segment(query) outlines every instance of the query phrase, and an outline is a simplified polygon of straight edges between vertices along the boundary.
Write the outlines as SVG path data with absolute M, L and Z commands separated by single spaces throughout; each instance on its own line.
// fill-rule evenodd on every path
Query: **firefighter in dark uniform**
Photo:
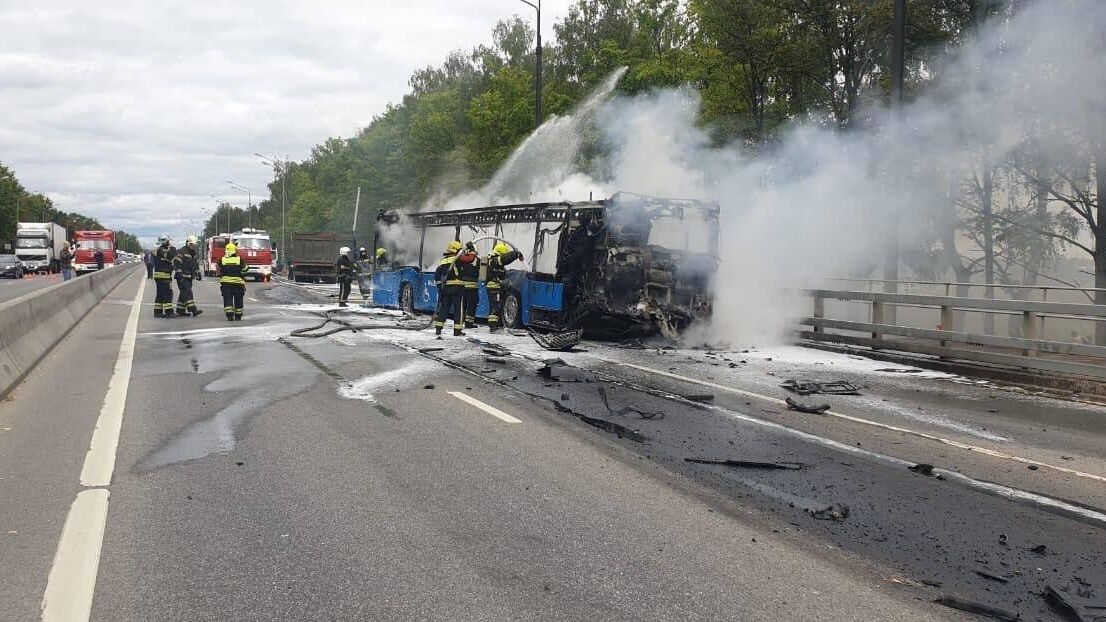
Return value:
M 154 306 L 154 316 L 160 318 L 171 318 L 175 316 L 173 305 L 173 295 L 171 283 L 173 268 L 173 261 L 177 251 L 171 244 L 168 235 L 163 235 L 158 238 L 159 246 L 155 251 L 153 257 L 154 270 L 153 275 L 155 282 L 156 290 Z
M 465 286 L 464 301 L 464 328 L 476 328 L 476 312 L 479 300 L 479 275 L 481 259 L 471 242 L 466 244 L 465 251 L 458 255 L 458 263 L 461 267 L 460 274 Z
M 462 327 L 464 312 L 465 283 L 461 276 L 461 265 L 458 257 L 463 245 L 458 241 L 452 241 L 447 245 L 447 249 L 439 263 L 435 272 L 435 281 L 438 286 L 438 303 L 434 321 L 436 335 L 440 338 L 447 318 L 453 316 L 453 336 L 463 336 Z
M 389 260 L 387 250 L 382 247 L 375 250 L 375 265 L 376 269 L 386 269 L 389 264 Z
M 174 275 L 178 288 L 178 298 L 176 306 L 176 313 L 183 317 L 190 313 L 193 317 L 201 314 L 202 310 L 198 309 L 195 303 L 192 289 L 193 281 L 199 270 L 198 261 L 196 257 L 196 236 L 188 236 L 185 246 L 178 250 L 173 260 Z
M 340 254 L 336 262 L 336 279 L 339 285 L 339 289 L 338 306 L 343 307 L 348 306 L 347 302 L 352 288 L 352 281 L 357 273 L 357 267 L 349 256 L 350 252 L 350 247 L 340 247 Z
M 523 255 L 518 250 L 512 250 L 505 242 L 498 242 L 486 259 L 487 264 L 485 285 L 489 302 L 489 314 L 487 318 L 490 332 L 496 332 L 501 328 L 503 307 L 505 296 L 505 289 L 508 285 L 506 266 L 517 260 L 523 260 Z
M 245 286 L 245 276 L 248 271 L 248 265 L 236 254 L 237 248 L 233 242 L 228 242 L 225 246 L 223 256 L 217 266 L 217 271 L 220 281 L 220 289 L 222 294 L 225 313 L 228 321 L 242 320 L 244 308 Z

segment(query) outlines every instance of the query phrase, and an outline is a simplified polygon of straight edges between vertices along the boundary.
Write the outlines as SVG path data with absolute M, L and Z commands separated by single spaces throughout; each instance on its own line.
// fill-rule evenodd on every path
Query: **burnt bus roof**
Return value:
M 651 218 L 671 216 L 682 218 L 685 211 L 692 210 L 711 220 L 717 220 L 720 209 L 718 202 L 656 197 L 621 192 L 603 200 L 578 202 L 550 202 L 504 205 L 430 212 L 405 213 L 394 210 L 381 211 L 376 219 L 386 224 L 395 224 L 405 217 L 409 220 L 412 226 L 423 227 L 485 226 L 499 224 L 560 222 L 588 213 L 600 212 L 611 209 L 642 207 Z

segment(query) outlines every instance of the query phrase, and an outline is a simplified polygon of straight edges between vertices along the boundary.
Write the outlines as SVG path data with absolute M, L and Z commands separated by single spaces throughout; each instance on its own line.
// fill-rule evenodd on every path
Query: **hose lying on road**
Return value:
M 413 324 L 409 322 L 405 323 L 401 321 L 386 323 L 382 322 L 372 323 L 355 323 L 334 316 L 346 313 L 347 309 L 335 309 L 313 314 L 324 319 L 320 324 L 293 330 L 289 334 L 293 337 L 319 338 L 345 331 L 357 332 L 362 330 L 389 329 L 420 331 L 430 328 L 432 320 L 425 323 Z M 325 330 L 321 329 L 332 323 L 339 325 Z

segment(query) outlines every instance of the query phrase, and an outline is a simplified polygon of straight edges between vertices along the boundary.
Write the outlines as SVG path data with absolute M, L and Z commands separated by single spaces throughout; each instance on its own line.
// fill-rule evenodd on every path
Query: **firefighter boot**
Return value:
M 202 310 L 198 308 L 194 308 L 191 313 L 192 313 L 193 317 L 196 317 L 202 314 L 203 312 Z

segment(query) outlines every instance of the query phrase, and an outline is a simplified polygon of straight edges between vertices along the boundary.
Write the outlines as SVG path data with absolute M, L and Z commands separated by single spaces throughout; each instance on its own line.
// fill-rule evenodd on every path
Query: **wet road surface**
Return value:
M 682 350 L 585 342 L 578 352 L 551 355 L 522 335 L 488 335 L 484 327 L 461 339 L 434 340 L 430 333 L 395 329 L 346 331 L 317 339 L 290 337 L 292 330 L 316 324 L 327 303 L 320 292 L 278 284 L 248 285 L 246 322 L 225 322 L 214 282 L 196 284 L 203 317 L 162 321 L 151 318 L 152 287 L 144 292 L 115 466 L 91 605 L 92 619 L 733 619 L 737 620 L 960 619 L 967 615 L 931 602 L 947 594 L 1020 613 L 1023 619 L 1061 619 L 1040 595 L 1050 586 L 1074 597 L 1106 598 L 1103 409 L 940 374 L 903 373 L 902 367 L 797 348 Z M 82 488 L 79 477 L 141 279 L 134 277 L 110 295 L 0 408 L 0 498 L 0 557 L 6 561 L 0 596 L 17 620 L 37 617 L 70 506 Z M 775 402 L 788 394 L 777 385 L 788 377 L 855 382 L 863 395 L 800 398 L 833 406 L 829 415 L 798 414 Z M 356 309 L 347 322 L 393 326 L 396 315 Z

